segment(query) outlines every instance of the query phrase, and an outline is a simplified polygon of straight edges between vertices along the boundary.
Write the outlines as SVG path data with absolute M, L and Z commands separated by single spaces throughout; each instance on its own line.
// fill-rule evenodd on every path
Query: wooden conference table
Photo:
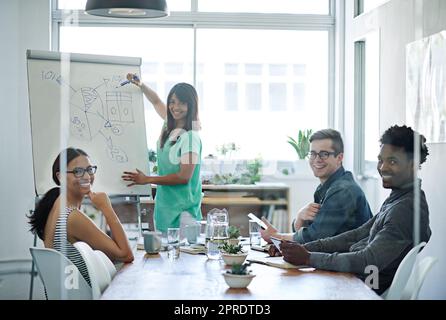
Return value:
M 222 260 L 208 260 L 206 255 L 195 255 L 182 252 L 177 260 L 169 260 L 165 251 L 155 255 L 148 255 L 142 250 L 134 250 L 135 259 L 133 263 L 125 264 L 118 272 L 109 286 L 104 292 L 101 298 L 105 300 L 142 299 L 195 300 L 283 300 L 316 299 L 382 299 L 353 274 L 317 270 L 311 271 L 300 271 L 296 269 L 284 269 L 253 263 L 249 267 L 256 276 L 247 289 L 231 289 L 227 286 L 221 273 L 226 268 Z M 264 256 L 268 254 L 250 250 L 250 254 Z

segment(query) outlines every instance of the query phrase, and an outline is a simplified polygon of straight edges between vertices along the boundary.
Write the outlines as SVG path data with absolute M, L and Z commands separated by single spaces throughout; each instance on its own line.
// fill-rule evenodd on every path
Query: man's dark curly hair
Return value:
M 386 130 L 382 136 L 380 140 L 381 144 L 387 144 L 403 148 L 408 155 L 409 159 L 413 159 L 414 155 L 414 136 L 416 132 L 410 127 L 408 127 L 405 125 L 401 126 L 395 125 Z M 420 147 L 420 164 L 424 163 L 429 153 L 426 144 L 426 138 L 420 134 L 419 149 Z

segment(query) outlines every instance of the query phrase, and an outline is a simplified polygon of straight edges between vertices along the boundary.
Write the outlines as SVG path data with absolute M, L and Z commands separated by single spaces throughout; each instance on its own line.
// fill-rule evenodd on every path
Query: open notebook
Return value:
M 267 257 L 269 256 L 264 257 L 248 256 L 247 260 L 251 262 L 256 263 L 264 264 L 269 266 L 281 268 L 286 269 L 298 269 L 304 271 L 311 271 L 315 270 L 315 268 L 305 265 L 297 265 L 297 266 L 289 263 L 283 260 L 283 257 Z
M 206 247 L 203 245 L 197 244 L 193 244 L 189 246 L 182 246 L 180 247 L 180 251 L 185 252 L 191 254 L 206 254 Z

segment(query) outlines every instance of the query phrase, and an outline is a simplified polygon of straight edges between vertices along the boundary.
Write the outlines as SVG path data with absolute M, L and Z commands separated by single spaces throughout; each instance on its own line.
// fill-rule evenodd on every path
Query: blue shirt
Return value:
M 359 227 L 372 218 L 372 213 L 364 193 L 357 183 L 354 180 L 351 172 L 347 171 L 342 166 L 334 173 L 333 173 L 325 183 L 318 186 L 314 194 L 314 202 L 322 204 L 314 220 L 305 227 L 300 228 L 293 236 L 294 240 L 300 243 L 305 243 L 319 239 L 334 236 Z

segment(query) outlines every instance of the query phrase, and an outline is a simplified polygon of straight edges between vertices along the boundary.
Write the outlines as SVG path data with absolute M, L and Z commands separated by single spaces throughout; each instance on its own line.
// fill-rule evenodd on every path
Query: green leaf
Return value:
M 242 247 L 242 245 L 236 245 L 230 244 L 226 242 L 221 246 L 218 248 L 225 252 L 229 254 L 237 254 L 243 252 Z
M 250 271 L 246 268 L 251 264 L 248 262 L 241 265 L 240 264 L 236 264 L 232 265 L 231 270 L 232 271 L 226 271 L 229 273 L 241 275 L 246 275 L 250 273 Z
M 228 232 L 229 238 L 233 239 L 237 239 L 240 235 L 240 230 L 235 226 L 231 225 L 230 227 L 229 225 Z
M 312 133 L 312 129 L 307 129 L 305 130 L 299 130 L 298 133 L 298 137 L 297 141 L 293 138 L 289 136 L 288 135 L 288 140 L 287 142 L 293 147 L 297 154 L 300 160 L 301 159 L 305 159 L 308 155 L 310 148 L 310 144 L 309 139 Z

